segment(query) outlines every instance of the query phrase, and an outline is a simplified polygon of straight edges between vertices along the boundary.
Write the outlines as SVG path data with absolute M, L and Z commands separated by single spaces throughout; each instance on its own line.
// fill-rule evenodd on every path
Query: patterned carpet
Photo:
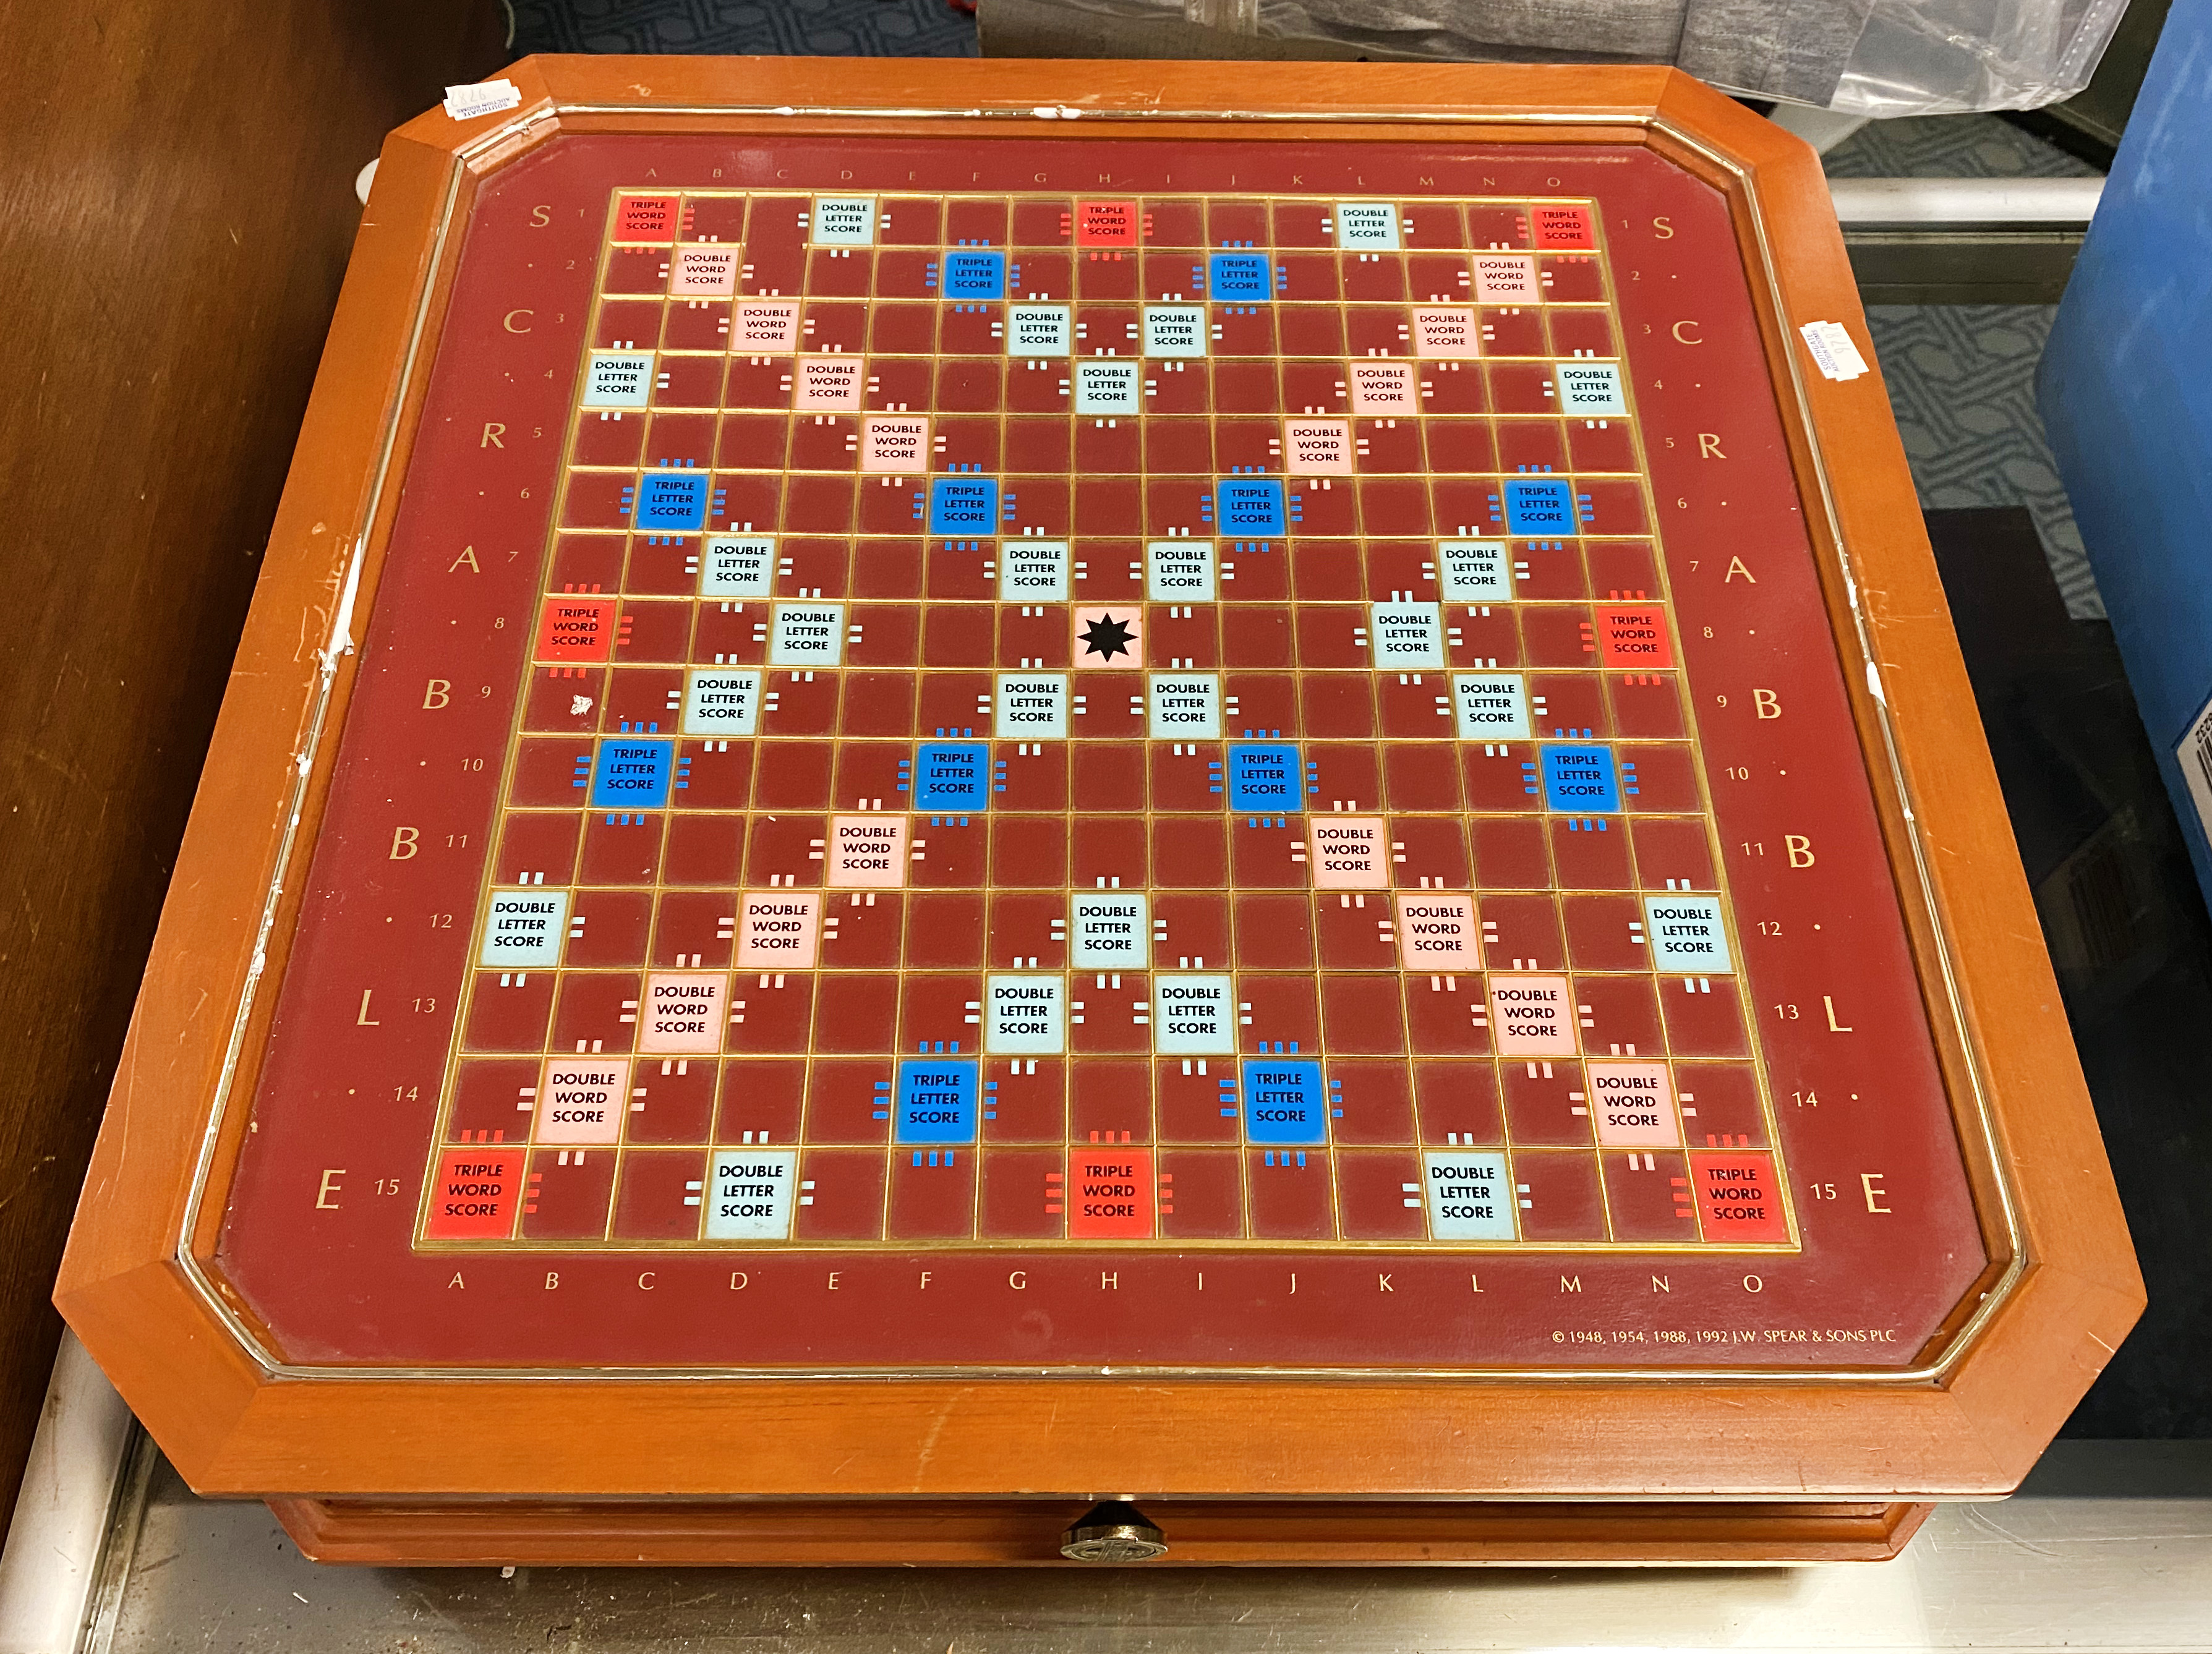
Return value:
M 2033 379 L 2055 314 L 2055 306 L 1917 306 L 1870 307 L 1869 325 L 1923 508 L 2021 505 L 2030 510 L 2070 615 L 2100 619 L 2105 612 L 2034 404 Z M 2095 169 L 1994 116 L 1913 118 L 1871 123 L 1825 155 L 1831 177 L 2050 177 L 2093 175 Z
M 951 57 L 977 55 L 975 20 L 942 0 L 513 0 L 515 56 L 542 52 Z
M 1995 116 L 1933 116 L 1876 121 L 1862 128 L 1822 157 L 1829 176 L 1853 178 L 1938 177 L 1966 178 L 2092 176 L 2096 169 Z
M 2070 616 L 2101 619 L 2105 611 L 2035 406 L 2033 380 L 2057 307 L 2042 306 L 1901 306 L 1869 307 L 1869 324 L 1923 508 L 2016 505 L 2029 509 Z

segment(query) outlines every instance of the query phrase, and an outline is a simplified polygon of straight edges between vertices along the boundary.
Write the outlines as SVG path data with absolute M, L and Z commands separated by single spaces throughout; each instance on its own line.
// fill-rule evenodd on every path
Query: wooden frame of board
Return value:
M 1690 79 L 1664 70 L 678 59 L 531 58 L 509 70 L 520 106 L 469 121 L 428 113 L 386 143 L 57 1291 L 58 1304 L 187 1480 L 204 1494 L 266 1498 L 310 1555 L 371 1562 L 1021 1562 L 1055 1559 L 1060 1529 L 1092 1499 L 1137 1496 L 1185 1561 L 1727 1560 L 1873 1558 L 1894 1554 L 1936 1499 L 1998 1497 L 2016 1486 L 2138 1315 L 2143 1294 L 1878 374 L 1835 382 L 1813 373 L 1794 336 L 1803 322 L 1861 319 L 1819 164 L 1803 144 Z M 210 1253 L 240 1135 L 242 1110 L 210 1137 L 210 1101 L 255 1067 L 297 915 L 299 878 L 330 780 L 315 734 L 342 718 L 354 678 L 350 617 L 368 608 L 422 394 L 422 355 L 461 251 L 457 224 L 479 181 L 564 131 L 1066 130 L 1074 116 L 1155 136 L 1510 137 L 1539 121 L 1549 143 L 1648 145 L 1729 198 L 1783 410 L 1835 628 L 1869 662 L 1851 693 L 1862 744 L 1893 753 L 1904 797 L 1879 794 L 1893 867 L 1927 898 L 1907 910 L 1924 994 L 1951 1000 L 1966 1037 L 1942 1052 L 1956 1107 L 1986 1125 L 1969 1164 L 1991 1266 L 1944 1348 L 1911 1372 L 1872 1381 L 1516 1379 L 332 1379 L 274 1374 L 251 1355 L 182 1259 Z

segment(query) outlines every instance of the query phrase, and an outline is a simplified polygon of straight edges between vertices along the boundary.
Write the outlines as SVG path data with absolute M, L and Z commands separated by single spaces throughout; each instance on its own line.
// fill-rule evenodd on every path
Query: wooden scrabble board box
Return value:
M 518 108 L 406 125 L 386 147 L 58 1292 L 68 1318 L 196 1488 L 267 1499 L 311 1555 L 410 1561 L 1047 1561 L 1094 1500 L 1133 1499 L 1176 1561 L 1749 1560 L 1887 1556 L 1938 1499 L 1998 1496 L 2022 1476 L 2136 1317 L 2141 1290 L 1818 165 L 1796 139 L 1676 73 L 1628 69 L 546 58 L 515 66 Z

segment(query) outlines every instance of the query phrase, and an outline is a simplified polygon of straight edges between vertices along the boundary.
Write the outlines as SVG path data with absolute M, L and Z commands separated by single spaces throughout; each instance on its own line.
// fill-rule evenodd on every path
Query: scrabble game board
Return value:
M 1128 1493 L 1192 1561 L 1830 1560 L 1893 1554 L 1936 1499 L 2009 1490 L 2133 1320 L 2141 1291 L 1815 157 L 1732 102 L 1668 70 L 1103 64 L 948 63 L 537 58 L 386 143 L 56 1296 L 72 1325 L 195 1488 L 266 1498 L 308 1554 L 374 1563 L 1049 1561 L 1092 1501 Z
M 272 1323 L 350 1356 L 769 1365 L 1334 1365 L 1808 1361 L 1908 1362 L 1984 1262 L 1753 315 L 1719 198 L 1646 153 L 1091 143 L 764 144 L 580 143 L 488 189 L 474 210 L 347 728 L 223 1255 Z M 302 1225 L 428 1319 L 348 1333 L 355 1310 L 299 1268 Z M 1906 1211 L 1921 1244 L 1879 1307 L 1799 1303 L 1812 1282 L 1881 1270 L 1884 1209 Z M 256 1195 L 333 1166 L 341 1221 Z

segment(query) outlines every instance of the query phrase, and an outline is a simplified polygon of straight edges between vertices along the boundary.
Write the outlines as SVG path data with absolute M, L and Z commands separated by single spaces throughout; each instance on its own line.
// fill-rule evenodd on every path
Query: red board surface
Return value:
M 1645 151 L 1270 144 L 836 143 L 563 137 L 490 181 L 469 223 L 217 1262 L 289 1360 L 402 1366 L 880 1368 L 1905 1366 L 1985 1260 L 1733 231 L 1721 196 Z

